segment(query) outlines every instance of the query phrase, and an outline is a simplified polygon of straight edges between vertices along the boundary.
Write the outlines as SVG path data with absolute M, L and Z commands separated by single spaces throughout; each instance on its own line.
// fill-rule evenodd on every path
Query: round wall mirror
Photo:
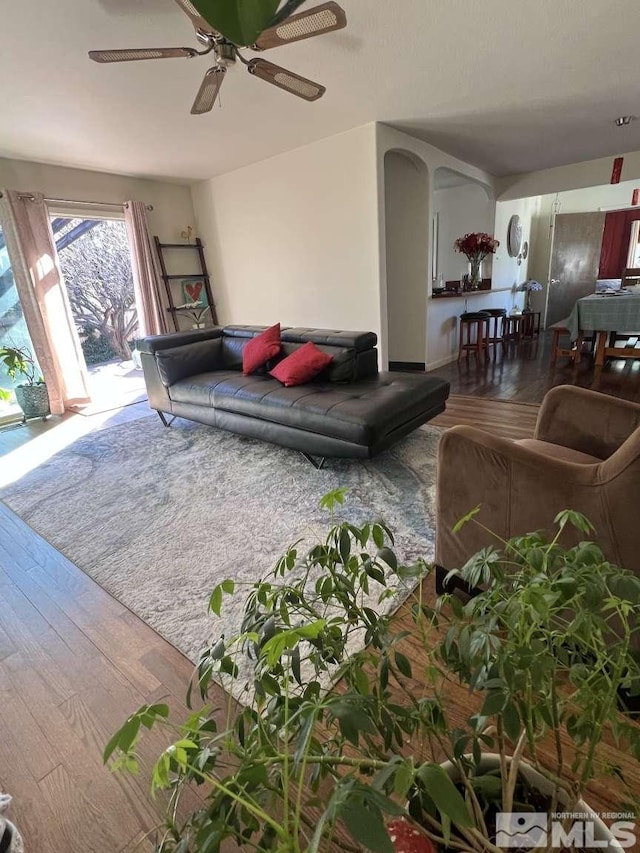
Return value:
M 520 253 L 522 246 L 522 226 L 519 215 L 515 214 L 511 218 L 508 225 L 507 244 L 508 253 L 510 257 L 517 257 Z

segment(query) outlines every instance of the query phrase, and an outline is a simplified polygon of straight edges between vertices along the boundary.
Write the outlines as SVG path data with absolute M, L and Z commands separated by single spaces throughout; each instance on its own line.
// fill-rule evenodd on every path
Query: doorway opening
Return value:
M 138 332 L 138 321 L 125 221 L 114 219 L 73 218 L 51 215 L 51 225 L 72 312 L 87 366 L 91 404 L 73 407 L 79 413 L 87 415 L 123 407 L 146 399 L 145 385 L 136 347 Z

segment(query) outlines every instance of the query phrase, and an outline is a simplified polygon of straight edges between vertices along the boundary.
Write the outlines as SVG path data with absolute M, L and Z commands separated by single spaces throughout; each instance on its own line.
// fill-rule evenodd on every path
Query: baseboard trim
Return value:
M 443 358 L 437 360 L 433 362 L 428 362 L 426 366 L 426 371 L 429 372 L 433 370 L 437 369 L 453 362 L 457 360 L 457 353 L 453 353 Z
M 389 371 L 416 371 L 425 372 L 425 362 L 392 361 L 391 361 L 389 363 Z

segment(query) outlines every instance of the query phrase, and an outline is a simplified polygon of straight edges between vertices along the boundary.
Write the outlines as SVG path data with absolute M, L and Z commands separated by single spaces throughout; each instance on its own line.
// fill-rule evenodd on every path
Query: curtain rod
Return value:
M 55 198 L 49 198 L 45 197 L 44 201 L 50 204 L 57 204 L 73 206 L 98 207 L 120 208 L 121 209 L 127 206 L 127 203 L 111 203 L 88 201 L 84 201 Z M 30 193 L 18 193 L 20 198 L 33 200 L 36 197 Z M 147 211 L 153 211 L 153 205 L 146 205 Z M 1 192 L 0 197 L 2 197 Z

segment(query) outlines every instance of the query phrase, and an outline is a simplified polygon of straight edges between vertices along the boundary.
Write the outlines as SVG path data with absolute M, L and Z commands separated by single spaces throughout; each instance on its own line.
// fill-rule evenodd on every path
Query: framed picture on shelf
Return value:
M 208 300 L 204 280 L 193 277 L 194 278 L 185 279 L 180 282 L 183 300 L 183 303 L 192 308 L 203 308 L 208 307 Z

